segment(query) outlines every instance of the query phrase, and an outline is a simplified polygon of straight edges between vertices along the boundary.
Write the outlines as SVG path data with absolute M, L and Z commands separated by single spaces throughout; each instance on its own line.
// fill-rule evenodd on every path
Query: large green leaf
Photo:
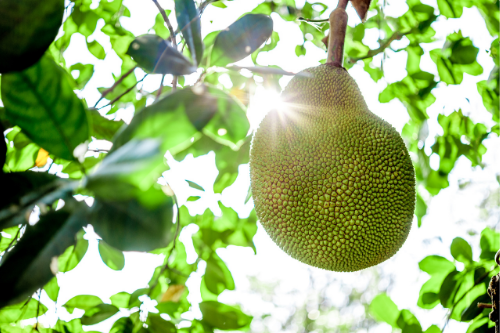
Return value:
M 252 322 L 252 317 L 245 314 L 240 310 L 234 307 L 221 303 L 214 301 L 204 301 L 199 304 L 199 306 L 203 316 L 203 321 L 215 328 L 223 330 L 234 330 L 242 328 L 247 326 Z
M 88 117 L 82 101 L 75 95 L 67 73 L 48 56 L 44 56 L 37 64 L 23 71 L 2 75 L 1 88 L 2 101 L 4 102 L 7 117 L 11 123 L 20 127 L 32 141 L 56 156 L 69 160 L 82 157 L 87 148 L 74 150 L 81 144 L 88 140 L 90 135 L 90 129 Z
M 157 248 L 166 247 L 173 238 L 172 226 L 173 224 L 173 201 L 171 197 L 167 197 L 160 189 L 152 189 L 144 194 L 143 200 L 163 201 L 162 203 L 151 209 L 146 208 L 135 199 L 127 201 L 114 202 L 97 199 L 92 208 L 92 224 L 96 232 L 110 245 L 122 251 L 150 251 Z
M 158 140 L 150 139 L 145 140 L 133 140 L 113 152 L 108 154 L 94 172 L 86 178 L 85 188 L 93 191 L 98 198 L 114 201 L 129 200 L 135 198 L 141 201 L 145 206 L 152 207 L 164 203 L 164 196 L 156 197 L 143 198 L 146 194 L 157 181 L 161 173 L 166 169 L 160 149 Z M 154 198 L 160 199 L 158 201 L 150 201 Z
M 2 0 L 0 3 L 0 11 L 2 19 L 0 21 L 0 73 L 5 73 L 24 70 L 36 63 L 45 52 L 56 37 L 62 22 L 64 10 L 64 0 L 47 0 L 43 1 L 33 0 L 25 0 L 21 1 L 13 0 Z
M 191 144 L 191 138 L 209 122 L 217 111 L 218 105 L 217 98 L 208 93 L 208 88 L 203 85 L 178 90 L 168 95 L 162 99 L 140 111 L 133 119 L 131 123 L 118 134 L 114 141 L 113 151 L 123 145 L 131 139 L 158 138 L 162 140 L 162 148 L 164 151 L 168 150 L 173 154 L 183 150 Z
M 400 311 L 394 302 L 385 294 L 378 294 L 372 301 L 369 308 L 370 312 L 376 320 L 385 322 L 393 327 L 397 328 L 397 321 L 400 315 Z
M 168 42 L 159 36 L 155 35 L 147 34 L 136 37 L 127 50 L 127 54 L 131 56 L 138 65 L 147 72 L 157 74 L 162 74 L 185 75 L 190 74 L 196 71 L 196 67 L 181 53 Z
M 177 22 L 180 30 L 185 40 L 196 66 L 200 64 L 203 54 L 203 43 L 201 35 L 200 15 L 193 0 L 175 0 L 175 9 Z
M 210 65 L 223 66 L 241 60 L 255 51 L 270 37 L 273 31 L 273 22 L 271 18 L 262 14 L 247 14 L 232 24 L 226 29 L 220 32 L 216 37 L 212 51 L 210 61 Z
M 88 222 L 80 212 L 72 213 L 76 209 L 82 209 L 83 203 L 72 202 L 68 199 L 65 206 L 57 211 L 53 211 L 41 216 L 39 221 L 33 226 L 27 228 L 23 236 L 14 248 L 3 257 L 0 267 L 0 284 L 10 286 L 0 294 L 0 307 L 18 302 L 30 296 L 39 288 L 43 286 L 54 277 L 53 258 L 58 256 L 69 246 L 75 242 L 75 234 Z

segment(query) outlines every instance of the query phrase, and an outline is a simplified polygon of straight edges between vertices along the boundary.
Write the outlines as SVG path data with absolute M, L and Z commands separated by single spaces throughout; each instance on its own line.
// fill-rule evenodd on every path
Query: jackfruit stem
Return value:
M 339 0 L 337 8 L 331 13 L 329 18 L 330 26 L 330 32 L 329 37 L 328 48 L 327 63 L 332 65 L 336 67 L 342 67 L 343 59 L 343 55 L 346 31 L 348 17 L 345 9 L 347 5 L 348 0 Z

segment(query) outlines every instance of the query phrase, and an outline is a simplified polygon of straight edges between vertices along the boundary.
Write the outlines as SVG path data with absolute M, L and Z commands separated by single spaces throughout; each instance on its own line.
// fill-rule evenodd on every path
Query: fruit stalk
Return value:
M 348 16 L 345 10 L 347 5 L 348 0 L 339 0 L 337 8 L 331 13 L 329 18 L 330 26 L 328 49 L 327 63 L 328 63 L 336 67 L 342 67 L 343 59 L 343 55 L 346 31 L 347 23 Z

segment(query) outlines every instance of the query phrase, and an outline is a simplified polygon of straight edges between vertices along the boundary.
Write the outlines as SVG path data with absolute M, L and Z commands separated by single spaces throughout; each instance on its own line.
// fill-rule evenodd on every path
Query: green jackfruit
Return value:
M 345 69 L 326 64 L 307 69 L 302 73 L 309 73 L 310 78 L 295 76 L 283 92 L 286 109 L 271 111 L 263 120 L 253 138 L 250 156 L 251 185 L 256 212 L 264 228 L 276 244 L 294 258 L 306 264 L 333 271 L 356 271 L 381 263 L 395 254 L 406 240 L 411 227 L 415 203 L 415 176 L 410 156 L 400 135 L 391 125 L 369 111 L 357 85 Z

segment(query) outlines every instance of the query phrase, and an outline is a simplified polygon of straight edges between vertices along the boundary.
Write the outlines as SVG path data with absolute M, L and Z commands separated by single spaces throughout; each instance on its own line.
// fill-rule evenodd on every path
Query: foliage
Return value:
M 0 23 L 0 32 L 13 33 L 6 38 L 0 37 L 1 90 L 0 127 L 6 139 L 0 144 L 0 181 L 4 194 L 0 206 L 0 282 L 4 288 L 0 296 L 0 332 L 29 331 L 22 320 L 39 317 L 49 310 L 40 302 L 42 289 L 53 302 L 58 300 L 57 273 L 73 270 L 86 254 L 89 245 L 82 228 L 90 224 L 101 238 L 98 248 L 102 261 L 112 270 L 124 269 L 124 251 L 146 251 L 166 256 L 162 265 L 156 268 L 147 288 L 112 295 L 110 305 L 94 295 L 77 295 L 62 306 L 71 314 L 76 308 L 85 312 L 71 321 L 58 320 L 51 329 L 35 326 L 41 332 L 84 332 L 82 325 L 94 325 L 122 312 L 129 315 L 115 321 L 110 332 L 212 332 L 216 330 L 248 330 L 253 319 L 236 305 L 219 302 L 219 294 L 236 288 L 231 272 L 215 250 L 231 245 L 254 248 L 253 237 L 257 230 L 255 211 L 245 219 L 219 201 L 220 217 L 207 208 L 202 214 L 192 216 L 185 206 L 178 207 L 177 198 L 168 185 L 160 185 L 159 178 L 168 167 L 163 158 L 167 151 L 178 161 L 191 154 L 195 157 L 213 152 L 219 173 L 212 189 L 218 194 L 235 182 L 240 164 L 247 164 L 251 135 L 246 112 L 248 96 L 262 77 L 266 85 L 277 86 L 281 76 L 290 74 L 277 66 L 259 67 L 260 55 L 274 50 L 284 36 L 273 30 L 273 16 L 297 24 L 304 39 L 295 49 L 296 57 L 307 56 L 306 41 L 323 50 L 328 24 L 305 21 L 327 15 L 332 7 L 307 1 L 299 8 L 293 0 L 264 1 L 221 31 L 205 34 L 199 19 L 210 7 L 226 8 L 225 1 L 174 0 L 174 12 L 161 10 L 151 24 L 154 33 L 136 36 L 122 26 L 121 19 L 132 15 L 121 0 L 68 0 L 64 20 L 61 13 L 64 0 L 51 1 L 24 8 L 21 24 L 13 17 Z M 500 132 L 498 102 L 498 2 L 494 0 L 462 1 L 437 0 L 437 9 L 416 0 L 407 0 L 408 11 L 398 17 L 384 16 L 383 5 L 373 0 L 367 22 L 346 29 L 345 68 L 361 65 L 375 82 L 385 75 L 375 59 L 391 47 L 392 41 L 405 38 L 409 44 L 395 52 L 407 52 L 407 74 L 402 80 L 388 84 L 378 97 L 383 104 L 397 98 L 407 108 L 409 119 L 402 132 L 414 160 L 419 190 L 416 213 L 420 225 L 427 208 L 426 200 L 449 185 L 448 176 L 462 155 L 474 166 L 483 166 L 484 140 Z M 450 319 L 472 323 L 469 332 L 487 332 L 486 311 L 479 311 L 473 305 L 483 300 L 494 253 L 498 250 L 500 235 L 487 227 L 481 235 L 481 254 L 476 261 L 468 242 L 456 237 L 450 248 L 454 261 L 431 255 L 418 264 L 431 278 L 422 286 L 417 305 L 428 310 L 439 304 L 450 310 Z M 494 41 L 489 52 L 494 65 L 488 80 L 478 82 L 477 91 L 494 125 L 477 124 L 460 110 L 436 116 L 443 132 L 428 146 L 426 131 L 430 107 L 436 100 L 432 90 L 439 85 L 460 85 L 466 75 L 480 75 L 484 70 L 477 61 L 479 48 L 459 31 L 449 34 L 441 47 L 429 52 L 439 76 L 423 71 L 420 66 L 424 44 L 435 43 L 434 21 L 461 17 L 465 7 L 478 9 Z M 113 56 L 121 61 L 121 72 L 111 87 L 99 87 L 101 97 L 92 108 L 81 95 L 96 71 L 93 64 L 77 63 L 67 67 L 64 53 L 75 35 L 85 36 L 87 49 L 97 60 Z M 372 300 L 370 308 L 373 317 L 405 332 L 423 332 L 419 320 L 408 310 L 399 310 L 386 294 L 381 294 Z M 190 310 L 186 282 L 202 260 L 207 264 L 201 283 L 201 317 L 181 326 L 182 315 Z M 199 230 L 191 237 L 199 259 L 188 265 L 185 245 L 176 241 L 182 228 L 194 224 Z M 173 83 L 150 93 L 138 88 L 140 81 L 157 74 L 172 76 Z M 372 28 L 384 36 L 374 50 L 365 45 L 365 33 Z M 109 37 L 112 49 L 108 52 L 98 41 L 90 39 L 98 27 Z M 117 110 L 134 109 L 134 116 L 129 125 L 114 119 Z M 252 72 L 250 77 L 234 63 L 249 56 L 256 66 L 243 68 Z M 113 143 L 111 150 L 89 150 L 98 139 Z M 154 312 L 143 310 L 144 295 L 158 302 Z M 234 87 L 231 91 L 219 85 L 219 77 L 227 73 Z M 95 199 L 91 207 L 74 199 L 77 194 Z M 439 168 L 430 167 L 430 154 L 439 155 Z M 60 166 L 67 179 L 53 175 L 53 166 Z M 202 192 L 205 188 L 187 179 L 190 186 Z M 424 332 L 438 333 L 442 330 L 433 325 Z M 41 38 L 30 38 L 34 29 Z M 188 75 L 197 78 L 186 85 Z M 192 196 L 187 201 L 195 201 L 200 197 Z M 3 6 L 16 1 L 2 1 Z M 60 33 L 54 37 L 62 21 Z

